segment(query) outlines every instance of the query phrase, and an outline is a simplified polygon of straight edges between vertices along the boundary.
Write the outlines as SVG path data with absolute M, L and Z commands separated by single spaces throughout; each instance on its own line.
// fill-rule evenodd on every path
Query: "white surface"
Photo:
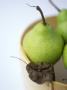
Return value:
M 10 56 L 15 56 L 20 57 L 20 54 L 19 47 L 21 34 L 28 25 L 35 20 L 39 18 L 40 18 L 40 16 L 38 12 L 37 12 L 35 8 L 31 8 L 25 5 L 25 3 L 29 3 L 33 5 L 40 5 L 44 13 L 44 15 L 48 16 L 52 15 L 56 15 L 57 13 L 57 11 L 52 7 L 48 1 L 49 0 L 0 0 L 0 90 L 27 90 L 26 86 L 25 88 L 24 79 L 24 75 L 25 69 L 23 69 L 21 68 L 20 63 L 23 63 L 19 61 L 20 60 L 10 58 Z M 59 6 L 57 7 L 65 8 L 63 7 L 67 8 L 67 1 L 61 0 L 54 0 L 54 2 Z M 25 68 L 24 62 L 22 67 Z M 23 70 L 23 74 L 21 74 L 22 70 Z

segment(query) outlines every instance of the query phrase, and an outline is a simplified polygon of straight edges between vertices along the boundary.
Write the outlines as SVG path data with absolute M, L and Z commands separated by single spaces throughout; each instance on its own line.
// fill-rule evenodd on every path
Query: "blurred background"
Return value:
M 11 58 L 10 56 L 15 56 L 21 58 L 20 53 L 20 48 L 19 50 L 20 42 L 21 34 L 22 34 L 26 27 L 36 20 L 41 18 L 39 13 L 38 12 L 35 8 L 33 8 L 29 7 L 25 4 L 28 3 L 32 5 L 39 5 L 43 11 L 44 12 L 44 16 L 46 17 L 51 16 L 56 16 L 58 13 L 52 6 L 49 2 L 48 0 L 0 0 L 0 90 L 27 90 L 24 84 L 24 78 L 25 74 L 24 73 L 25 69 L 21 69 L 24 68 L 25 68 L 26 65 L 20 61 L 16 59 Z M 53 1 L 60 9 L 67 8 L 67 0 L 53 0 Z M 65 69 L 63 73 L 62 70 L 63 72 L 63 64 L 62 67 L 58 65 L 60 62 L 57 64 L 59 67 L 56 68 L 58 71 L 57 70 L 58 76 L 59 79 L 66 77 L 67 73 L 67 72 Z M 21 67 L 21 63 L 23 64 L 22 68 Z M 60 70 L 60 73 L 59 71 Z

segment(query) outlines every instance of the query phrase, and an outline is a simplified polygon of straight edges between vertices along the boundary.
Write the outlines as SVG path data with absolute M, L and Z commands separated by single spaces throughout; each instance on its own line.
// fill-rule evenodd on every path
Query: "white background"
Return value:
M 41 7 L 43 11 L 45 16 L 49 16 L 56 15 L 58 13 L 51 5 L 48 0 L 0 0 L 0 90 L 28 90 L 25 88 L 24 81 L 24 74 L 25 73 L 21 74 L 23 69 L 21 67 L 21 65 L 20 65 L 22 62 L 16 59 L 13 59 L 9 57 L 11 56 L 15 56 L 20 57 L 20 52 L 19 48 L 20 40 L 21 35 L 25 28 L 32 22 L 40 18 L 40 16 L 38 12 L 37 12 L 35 8 L 31 8 L 25 5 L 25 3 L 28 3 L 32 5 L 40 5 L 40 7 Z M 54 0 L 55 4 L 56 3 L 58 7 L 63 8 L 67 8 L 67 0 Z M 24 68 L 25 66 L 24 62 L 22 65 L 23 65 L 22 67 Z

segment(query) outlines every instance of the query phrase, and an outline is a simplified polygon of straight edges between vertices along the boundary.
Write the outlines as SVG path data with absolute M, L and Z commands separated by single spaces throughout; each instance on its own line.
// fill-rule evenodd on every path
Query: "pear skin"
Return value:
M 63 55 L 63 60 L 64 66 L 67 70 L 67 43 L 64 48 Z
M 58 25 L 56 29 L 56 32 L 60 35 L 61 35 L 64 40 L 65 43 L 67 43 L 67 21 L 65 22 L 64 22 Z
M 37 24 L 32 28 L 33 29 L 26 33 L 26 35 L 24 37 L 22 45 L 24 49 L 26 54 L 32 62 L 37 63 L 35 64 L 42 63 L 46 63 L 53 64 L 57 62 L 62 54 L 63 49 L 64 45 L 64 42 L 60 35 L 59 35 L 53 31 L 51 27 L 48 25 L 44 25 L 43 23 L 39 23 Z

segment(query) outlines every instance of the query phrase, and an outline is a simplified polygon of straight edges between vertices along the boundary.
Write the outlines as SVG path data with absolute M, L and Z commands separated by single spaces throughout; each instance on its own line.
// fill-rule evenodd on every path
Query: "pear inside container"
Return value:
M 26 72 L 26 69 L 24 69 L 25 71 L 24 74 L 25 74 L 25 77 L 24 77 L 25 80 L 24 80 L 25 82 L 24 83 L 25 83 L 25 87 L 27 88 L 27 90 L 67 90 L 67 84 L 66 83 L 64 83 L 59 80 L 59 81 L 55 81 L 53 82 L 53 89 L 51 83 L 49 85 L 45 83 L 44 84 L 39 85 L 29 79 L 29 77 L 28 77 L 28 73 Z M 21 52 L 21 58 L 22 58 L 22 60 L 24 60 L 27 64 L 30 63 L 30 61 L 26 54 L 25 54 L 25 52 L 22 46 L 22 42 L 21 41 L 23 41 L 23 39 L 26 33 L 29 32 L 31 30 L 31 28 L 38 23 L 43 21 L 42 20 L 38 20 L 33 23 L 30 26 L 27 27 L 26 30 L 24 30 L 24 32 L 22 33 L 21 40 L 20 40 L 20 52 Z M 55 28 L 57 23 L 56 23 L 56 16 L 53 16 L 53 17 L 48 17 L 46 18 L 47 23 L 50 24 L 52 27 Z M 58 71 L 58 72 L 63 72 L 63 70 L 62 71 Z M 57 69 L 55 69 L 56 71 L 57 72 Z M 23 66 L 22 66 L 22 69 L 23 69 Z M 59 65 L 62 66 L 62 65 Z M 55 73 L 58 74 L 58 73 Z M 57 66 L 56 66 L 57 67 Z M 62 68 L 63 69 L 63 68 Z M 23 70 L 22 71 L 23 71 Z M 23 72 L 22 72 L 23 73 Z

